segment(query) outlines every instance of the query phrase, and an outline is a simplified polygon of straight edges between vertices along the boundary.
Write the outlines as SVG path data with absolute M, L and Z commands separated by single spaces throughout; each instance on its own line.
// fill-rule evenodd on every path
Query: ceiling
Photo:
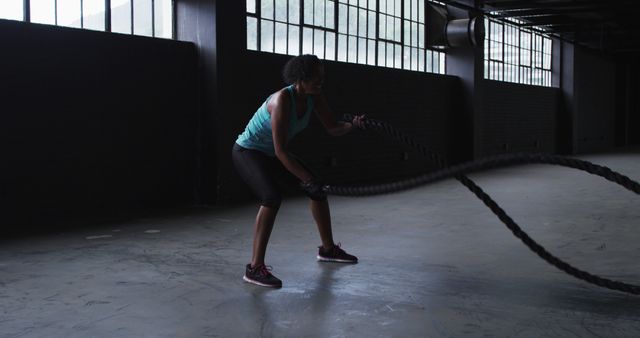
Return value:
M 558 38 L 580 45 L 614 54 L 640 52 L 640 21 L 637 14 L 636 8 L 640 6 L 640 1 L 636 0 L 472 0 L 441 1 L 445 3 L 481 12 L 487 16 L 499 19 L 516 19 L 524 22 L 522 26 L 547 33 Z

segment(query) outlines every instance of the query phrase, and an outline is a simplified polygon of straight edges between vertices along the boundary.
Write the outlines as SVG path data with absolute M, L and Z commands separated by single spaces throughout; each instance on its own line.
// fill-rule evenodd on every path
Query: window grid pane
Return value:
M 551 86 L 551 77 L 552 39 L 517 25 L 523 22 L 515 20 L 509 20 L 512 22 L 499 22 L 489 18 L 485 23 L 485 27 L 487 34 L 484 50 L 485 67 L 484 74 L 485 79 L 502 81 L 541 86 Z
M 132 5 L 131 0 L 111 0 L 111 22 L 112 32 L 122 33 L 127 34 L 132 34 Z
M 134 35 L 153 36 L 153 27 L 152 16 L 153 12 L 152 7 L 152 0 L 136 0 L 132 3 L 134 3 Z
M 30 5 L 30 10 L 31 22 L 35 23 L 50 24 L 56 24 L 55 11 L 56 13 L 55 4 L 55 0 L 31 0 Z
M 309 53 L 325 59 L 426 72 L 445 73 L 445 53 L 425 48 L 425 0 L 249 0 L 247 4 L 247 49 L 295 55 L 302 53 Z
M 82 7 L 83 28 L 95 30 L 104 31 L 105 29 L 105 0 L 83 0 Z
M 3 5 L 0 5 L 0 19 L 18 20 L 19 21 L 24 19 L 24 11 L 23 0 L 1 0 Z
M 155 0 L 154 7 L 154 20 L 155 26 L 154 31 L 155 37 L 165 38 L 170 39 L 173 37 L 173 17 L 172 0 Z
M 24 7 L 28 3 L 29 12 L 28 21 L 34 23 L 55 25 L 69 27 L 103 31 L 107 30 L 106 17 L 107 13 L 105 0 L 2 0 L 0 7 L 0 18 L 19 20 L 25 20 Z M 173 9 L 172 0 L 110 0 L 110 32 L 141 35 L 152 37 L 173 38 Z M 256 0 L 247 2 L 247 9 L 255 11 Z
M 246 4 L 247 8 L 246 9 L 248 13 L 252 13 L 255 14 L 256 12 L 256 0 L 246 0 Z
M 439 73 L 445 73 L 444 55 L 440 52 L 430 51 L 430 55 L 431 65 L 427 67 L 424 61 L 427 51 L 425 47 L 425 36 L 424 1 L 420 0 L 404 0 L 403 27 L 404 25 L 403 36 L 403 45 L 410 48 L 404 48 L 404 54 L 402 60 L 404 69 L 418 71 L 423 71 Z M 437 54 L 437 58 L 432 57 Z
M 57 0 L 57 25 L 71 27 L 81 28 L 81 4 L 80 0 Z
M 247 49 L 252 50 L 258 50 L 257 33 L 257 19 L 254 17 L 247 17 Z

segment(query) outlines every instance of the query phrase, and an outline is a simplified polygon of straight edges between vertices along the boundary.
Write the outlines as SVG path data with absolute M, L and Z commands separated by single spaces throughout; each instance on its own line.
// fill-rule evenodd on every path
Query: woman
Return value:
M 310 200 L 310 208 L 322 241 L 317 257 L 321 261 L 352 263 L 357 263 L 357 258 L 347 253 L 333 242 L 329 206 L 321 185 L 307 168 L 290 154 L 287 147 L 290 140 L 307 126 L 313 110 L 329 134 L 335 136 L 347 134 L 355 127 L 363 128 L 363 116 L 356 116 L 352 122 L 340 122 L 336 121 L 322 93 L 322 88 L 324 77 L 324 67 L 315 55 L 300 55 L 289 60 L 283 70 L 284 80 L 290 85 L 272 94 L 255 113 L 243 132 L 237 139 L 232 151 L 233 162 L 238 172 L 245 182 L 249 185 L 260 200 L 260 208 L 257 215 L 254 230 L 252 262 L 247 265 L 243 279 L 247 282 L 268 287 L 281 287 L 283 282 L 271 274 L 264 261 L 267 245 L 282 198 L 277 182 L 279 177 L 284 175 L 297 180 Z

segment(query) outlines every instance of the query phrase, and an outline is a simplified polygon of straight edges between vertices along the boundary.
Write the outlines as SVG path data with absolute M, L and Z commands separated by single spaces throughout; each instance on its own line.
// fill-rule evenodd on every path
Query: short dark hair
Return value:
M 293 84 L 299 81 L 309 80 L 315 76 L 318 72 L 317 67 L 323 65 L 317 56 L 309 54 L 292 57 L 285 65 L 282 73 L 284 81 L 288 84 Z

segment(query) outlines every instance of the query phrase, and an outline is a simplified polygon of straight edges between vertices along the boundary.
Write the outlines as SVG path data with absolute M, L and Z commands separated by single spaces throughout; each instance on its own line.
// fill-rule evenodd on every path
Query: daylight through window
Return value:
M 425 0 L 247 0 L 247 48 L 251 50 L 293 55 L 306 54 L 314 54 L 323 59 L 445 74 L 445 60 L 444 53 L 426 48 L 425 40 Z
M 87 29 L 165 38 L 173 38 L 173 0 L 0 0 L 0 18 L 25 21 L 35 23 L 46 24 Z
M 487 19 L 485 23 L 486 27 L 486 36 L 484 56 L 484 77 L 487 79 L 533 85 L 551 87 L 552 42 L 550 38 L 542 34 L 517 26 L 523 23 L 515 20 L 511 23 Z

